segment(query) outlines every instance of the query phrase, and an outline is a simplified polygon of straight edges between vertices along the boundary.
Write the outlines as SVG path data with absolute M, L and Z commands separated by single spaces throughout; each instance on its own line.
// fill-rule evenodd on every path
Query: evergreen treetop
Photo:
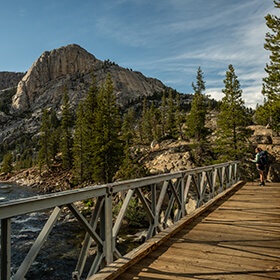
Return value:
M 234 70 L 233 66 L 229 64 L 228 70 L 226 73 L 226 78 L 224 81 L 225 86 L 223 90 L 224 96 L 221 103 L 220 109 L 220 113 L 218 116 L 218 137 L 217 142 L 219 146 L 220 151 L 225 155 L 227 159 L 238 159 L 240 155 L 244 153 L 244 149 L 246 149 L 246 144 L 247 140 L 253 131 L 247 128 L 250 123 L 250 118 L 248 114 L 242 98 L 242 91 L 240 87 L 240 84 Z
M 86 145 L 86 133 L 87 129 L 85 125 L 85 118 L 83 104 L 81 103 L 80 102 L 77 111 L 77 116 L 75 124 L 74 141 L 73 147 L 74 165 L 74 180 L 76 184 L 80 184 L 84 182 L 87 178 L 88 163 L 87 156 L 88 147 Z
M 269 14 L 265 17 L 266 21 L 266 25 L 271 31 L 266 33 L 265 40 L 264 48 L 272 53 L 269 55 L 270 60 L 270 64 L 266 64 L 265 70 L 268 76 L 263 79 L 263 88 L 262 93 L 267 97 L 268 101 L 273 101 L 279 99 L 280 89 L 280 17 L 273 15 Z M 280 0 L 275 0 L 275 8 L 280 8 Z
M 119 167 L 119 165 L 122 160 L 122 146 L 119 137 L 119 133 L 120 129 L 119 125 L 118 110 L 113 92 L 113 84 L 110 76 L 108 73 L 105 86 L 101 85 L 97 98 L 97 105 L 94 114 L 95 120 L 93 146 L 93 154 L 92 165 L 94 166 L 93 175 L 93 181 L 100 183 L 111 183 L 115 174 Z
M 186 121 L 187 125 L 187 129 L 186 130 L 187 136 L 194 139 L 198 142 L 206 140 L 206 136 L 209 134 L 208 130 L 205 126 L 206 117 L 207 109 L 206 97 L 204 93 L 205 89 L 205 82 L 203 79 L 203 72 L 199 66 L 197 73 L 196 80 L 197 78 L 196 85 L 192 82 L 192 86 L 195 92 L 193 98 L 191 105 L 191 109 Z
M 263 78 L 263 85 L 262 92 L 266 100 L 264 105 L 258 107 L 256 112 L 257 118 L 258 123 L 263 124 L 270 124 L 275 131 L 279 133 L 280 131 L 280 17 L 273 15 L 269 14 L 265 17 L 267 26 L 270 30 L 270 32 L 267 32 L 265 36 L 265 41 L 264 48 L 270 52 L 270 63 L 266 65 L 265 69 L 267 76 Z M 275 8 L 280 8 L 280 0 L 274 0 Z

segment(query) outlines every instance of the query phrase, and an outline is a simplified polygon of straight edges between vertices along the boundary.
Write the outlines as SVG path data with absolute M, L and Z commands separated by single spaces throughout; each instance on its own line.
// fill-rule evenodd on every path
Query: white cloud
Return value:
M 208 89 L 207 88 L 206 93 L 216 100 L 220 100 L 222 99 L 224 95 L 221 90 L 223 88 L 210 88 L 212 89 Z
M 243 89 L 243 98 L 245 101 L 245 105 L 254 109 L 255 109 L 257 104 L 263 104 L 264 97 L 263 96 L 261 93 L 261 89 L 262 87 L 261 85 L 259 86 L 250 86 Z
M 254 109 L 256 108 L 256 104 L 263 104 L 264 97 L 263 96 L 261 93 L 261 86 L 251 86 L 243 89 L 241 90 L 243 91 L 242 98 L 244 101 L 246 106 L 251 108 Z M 207 90 L 206 89 L 206 93 L 216 100 L 220 100 L 222 99 L 224 95 L 222 92 L 222 87 L 220 88 L 211 88 Z

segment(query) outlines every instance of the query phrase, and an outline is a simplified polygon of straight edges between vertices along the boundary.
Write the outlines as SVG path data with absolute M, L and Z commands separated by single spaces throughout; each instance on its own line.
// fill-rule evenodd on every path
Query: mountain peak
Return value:
M 92 79 L 91 73 L 94 73 L 97 84 L 105 81 L 108 71 L 110 74 L 114 87 L 114 91 L 119 105 L 127 104 L 128 100 L 132 100 L 144 95 L 147 96 L 162 91 L 166 88 L 164 84 L 157 79 L 147 78 L 139 72 L 135 72 L 121 67 L 107 60 L 103 62 L 98 59 L 77 44 L 72 44 L 50 51 L 45 51 L 33 64 L 26 74 L 18 84 L 17 91 L 13 98 L 11 109 L 11 113 L 18 114 L 28 110 L 32 111 L 48 107 L 57 109 L 61 107 L 64 86 L 67 87 L 70 100 L 74 107 L 85 98 L 91 83 Z
M 80 74 L 81 75 L 94 71 L 103 63 L 97 60 L 94 55 L 89 53 L 77 44 L 72 44 L 49 51 L 45 51 L 33 64 L 26 74 L 18 84 L 17 92 L 13 99 L 12 107 L 13 111 L 21 112 L 31 108 L 38 98 L 43 96 L 47 89 L 49 84 L 64 77 Z

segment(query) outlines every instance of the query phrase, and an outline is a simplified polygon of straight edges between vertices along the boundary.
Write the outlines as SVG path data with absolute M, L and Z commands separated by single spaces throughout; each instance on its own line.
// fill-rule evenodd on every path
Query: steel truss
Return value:
M 10 280 L 11 274 L 11 217 L 53 208 L 52 213 L 12 279 L 16 280 L 23 279 L 56 223 L 64 207 L 69 209 L 86 231 L 84 242 L 73 275 L 73 279 L 80 279 L 85 267 L 90 247 L 94 243 L 97 249 L 94 260 L 87 274 L 89 278 L 100 269 L 122 256 L 117 248 L 117 238 L 131 200 L 137 198 L 141 203 L 146 212 L 149 223 L 146 240 L 150 238 L 167 227 L 170 222 L 174 223 L 186 215 L 186 207 L 190 197 L 196 200 L 196 209 L 240 180 L 239 175 L 239 161 L 231 162 L 177 172 L 98 186 L 92 186 L 80 189 L 22 199 L 0 204 L 1 234 L 1 280 Z M 74 203 L 80 201 L 94 198 L 96 202 L 89 222 L 78 210 Z M 119 191 L 125 196 L 117 217 L 113 218 L 113 199 Z

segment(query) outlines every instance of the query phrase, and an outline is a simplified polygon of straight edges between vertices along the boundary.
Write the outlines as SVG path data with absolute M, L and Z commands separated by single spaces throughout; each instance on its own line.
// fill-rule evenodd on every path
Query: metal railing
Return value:
M 95 186 L 22 199 L 0 204 L 1 234 L 1 280 L 11 280 L 11 218 L 25 214 L 53 208 L 49 218 L 21 264 L 12 279 L 16 280 L 23 279 L 36 257 L 65 207 L 69 209 L 86 231 L 84 242 L 73 275 L 73 279 L 81 279 L 83 272 L 89 277 L 121 256 L 116 241 L 131 199 L 137 198 L 146 212 L 149 223 L 146 239 L 150 238 L 167 227 L 167 221 L 174 223 L 186 215 L 186 208 L 190 195 L 196 202 L 196 209 L 226 189 L 239 181 L 239 161 L 231 162 L 166 174 L 119 182 L 105 185 Z M 96 202 L 90 220 L 86 219 L 73 203 L 93 198 Z M 124 197 L 123 201 L 117 216 L 113 218 L 113 199 L 120 191 Z M 84 272 L 89 250 L 93 243 L 97 246 L 94 259 L 89 270 Z

